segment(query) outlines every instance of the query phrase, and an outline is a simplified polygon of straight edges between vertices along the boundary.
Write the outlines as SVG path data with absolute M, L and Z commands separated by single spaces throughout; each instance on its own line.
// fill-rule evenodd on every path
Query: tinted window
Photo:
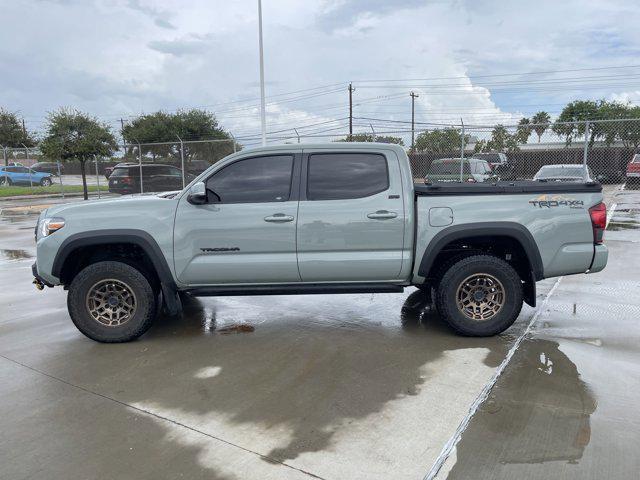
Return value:
M 492 162 L 498 162 L 502 161 L 498 153 L 481 153 L 473 155 L 475 158 L 479 158 Z
M 177 176 L 181 176 L 181 171 L 178 169 L 171 166 L 157 166 L 159 167 L 155 167 L 155 171 L 152 173 L 156 175 Z
M 289 199 L 290 194 L 293 163 L 293 156 L 285 155 L 271 156 L 258 157 L 241 160 L 223 168 L 207 179 L 206 184 L 209 200 L 224 203 L 257 203 L 285 201 Z
M 436 161 L 432 162 L 428 173 L 432 175 L 460 175 L 460 160 L 454 159 L 455 160 Z M 471 173 L 469 161 L 465 160 L 463 166 L 463 174 L 469 174 Z
M 389 186 L 387 163 L 385 157 L 379 154 L 351 153 L 332 154 L 314 154 L 309 156 L 307 196 L 308 200 L 323 200 L 359 198 L 369 196 L 387 190 Z
M 109 178 L 114 177 L 122 177 L 129 176 L 129 168 L 127 167 L 120 167 L 114 169 Z

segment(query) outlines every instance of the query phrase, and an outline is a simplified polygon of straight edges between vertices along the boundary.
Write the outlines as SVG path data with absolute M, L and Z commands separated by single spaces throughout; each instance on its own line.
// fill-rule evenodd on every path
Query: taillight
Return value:
M 594 244 L 603 244 L 603 239 L 604 233 L 606 226 L 606 205 L 602 202 L 588 209 L 591 220 L 593 231 L 594 240 Z

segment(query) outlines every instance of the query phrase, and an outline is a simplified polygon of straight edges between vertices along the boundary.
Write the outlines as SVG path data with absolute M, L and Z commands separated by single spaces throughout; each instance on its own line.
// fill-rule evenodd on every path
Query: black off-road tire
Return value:
M 77 274 L 70 285 L 67 300 L 68 310 L 74 324 L 84 335 L 98 342 L 109 343 L 128 342 L 141 336 L 150 328 L 157 315 L 157 296 L 147 278 L 136 268 L 123 262 L 113 261 L 104 261 L 92 264 L 85 268 Z M 135 297 L 135 309 L 129 319 L 119 325 L 108 326 L 98 321 L 91 315 L 87 302 L 87 296 L 92 287 L 100 282 L 109 279 L 113 279 L 128 286 Z
M 438 312 L 445 322 L 458 333 L 467 336 L 492 336 L 502 332 L 513 324 L 521 311 L 523 300 L 522 282 L 518 274 L 510 264 L 499 258 L 489 255 L 473 255 L 461 259 L 449 266 L 443 274 L 436 290 L 435 304 Z M 491 317 L 485 320 L 475 320 L 466 315 L 458 306 L 457 298 L 458 290 L 464 281 L 471 276 L 482 273 L 490 275 L 500 282 L 504 291 L 504 299 L 501 308 Z

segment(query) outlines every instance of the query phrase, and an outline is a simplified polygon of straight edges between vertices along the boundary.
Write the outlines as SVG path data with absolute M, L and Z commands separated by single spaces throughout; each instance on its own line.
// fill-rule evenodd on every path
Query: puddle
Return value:
M 607 226 L 607 230 L 611 231 L 628 230 L 638 229 L 640 228 L 640 224 L 630 223 L 610 223 L 608 227 Z
M 231 325 L 219 328 L 215 331 L 221 334 L 226 335 L 228 334 L 249 333 L 255 331 L 255 327 L 251 325 L 247 324 L 234 324 L 236 325 Z
M 0 256 L 1 256 L 9 260 L 18 260 L 31 258 L 34 256 L 24 250 L 2 249 L 0 249 Z

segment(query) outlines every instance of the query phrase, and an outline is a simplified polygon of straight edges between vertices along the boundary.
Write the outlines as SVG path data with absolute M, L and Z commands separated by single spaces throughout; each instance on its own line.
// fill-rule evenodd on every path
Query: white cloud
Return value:
M 617 94 L 638 101 L 630 80 L 613 81 L 603 90 L 568 90 L 565 84 L 534 85 L 508 89 L 496 78 L 477 77 L 496 73 L 538 71 L 636 64 L 640 49 L 640 30 L 626 27 L 640 20 L 636 2 L 627 0 L 589 2 L 540 0 L 533 5 L 493 0 L 445 2 L 404 0 L 400 2 L 351 0 L 304 2 L 284 0 L 263 2 L 267 95 L 354 80 L 355 116 L 406 121 L 410 116 L 409 89 L 419 92 L 417 120 L 431 122 L 458 122 L 460 116 L 473 123 L 513 122 L 537 109 L 555 110 L 557 105 L 575 98 L 598 98 Z M 0 61 L 4 67 L 0 80 L 0 106 L 22 112 L 31 128 L 41 128 L 45 113 L 61 105 L 74 106 L 115 123 L 122 116 L 163 109 L 214 105 L 224 126 L 237 133 L 259 133 L 258 94 L 257 9 L 254 1 L 233 2 L 136 0 L 52 1 L 29 1 L 3 4 L 3 27 L 0 31 Z M 347 116 L 346 84 L 341 92 L 269 106 L 269 131 L 332 120 Z M 396 81 L 377 84 L 358 82 L 364 79 L 387 79 Z M 218 104 L 247 99 L 245 103 L 222 106 Z M 378 96 L 386 98 L 373 102 L 362 100 Z M 249 106 L 244 110 L 230 110 L 231 106 Z M 357 129 L 369 128 L 363 120 Z M 607 70 L 587 75 L 613 73 Z M 440 80 L 398 80 L 445 78 Z

